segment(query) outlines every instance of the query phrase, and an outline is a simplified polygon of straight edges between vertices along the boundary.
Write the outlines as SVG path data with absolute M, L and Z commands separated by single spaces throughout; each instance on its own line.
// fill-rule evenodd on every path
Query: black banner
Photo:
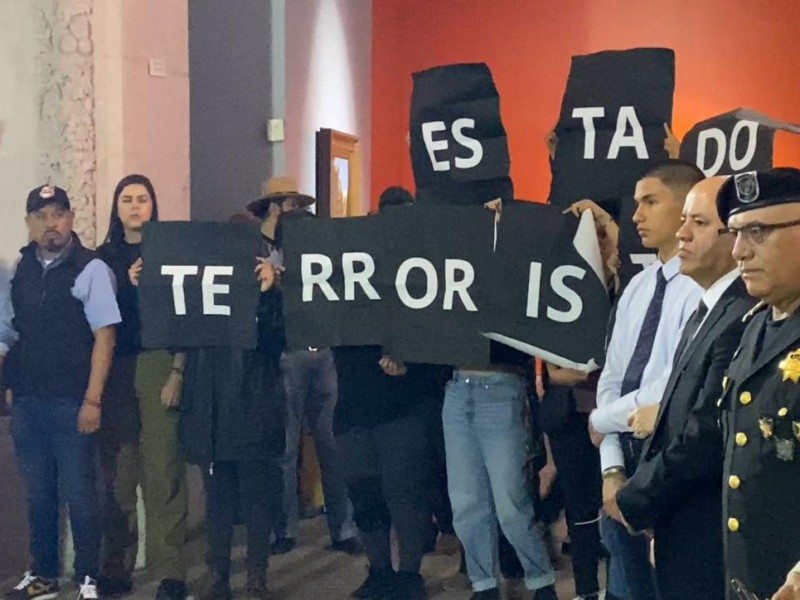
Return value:
M 748 108 L 739 108 L 732 111 L 712 117 L 697 124 L 688 131 L 681 142 L 680 157 L 697 165 L 708 177 L 716 175 L 728 175 L 755 170 L 759 171 L 773 168 L 773 147 L 775 131 L 780 129 L 793 133 L 800 133 L 800 126 L 776 120 L 764 114 Z
M 143 267 L 138 290 L 141 316 L 143 346 L 148 349 L 222 346 L 254 348 L 256 344 L 256 315 L 259 298 L 259 286 L 254 270 L 261 243 L 258 225 L 236 224 L 170 222 L 154 222 L 144 224 L 142 244 Z
M 489 364 L 489 338 L 563 365 L 588 368 L 602 360 L 604 349 L 604 326 L 609 311 L 594 227 L 589 214 L 581 222 L 549 206 L 530 203 L 508 203 L 496 228 L 492 212 L 476 207 L 419 206 L 399 208 L 365 218 L 296 221 L 286 224 L 284 299 L 287 338 L 290 347 L 380 344 L 396 358 L 415 362 L 482 365 Z
M 664 146 L 664 123 L 671 123 L 675 75 L 674 52 L 668 49 L 652 48 L 639 48 L 625 51 L 607 51 L 573 58 L 556 130 L 558 141 L 556 154 L 552 166 L 552 183 L 549 202 L 558 206 L 567 206 L 576 201 L 586 198 L 598 200 L 631 196 L 636 181 L 652 163 L 668 158 Z
M 414 74 L 410 116 L 410 149 L 418 202 L 471 205 L 481 204 L 496 198 L 513 199 L 513 186 L 509 175 L 510 160 L 506 133 L 500 116 L 499 97 L 489 67 L 483 63 L 439 66 Z

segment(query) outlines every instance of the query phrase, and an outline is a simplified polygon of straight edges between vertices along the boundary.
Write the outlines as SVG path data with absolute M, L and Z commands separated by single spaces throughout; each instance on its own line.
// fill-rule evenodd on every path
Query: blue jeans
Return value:
M 455 530 L 464 548 L 468 573 L 474 590 L 481 591 L 497 587 L 497 521 L 515 550 L 524 569 L 526 586 L 533 590 L 555 583 L 555 577 L 547 549 L 536 527 L 533 503 L 526 483 L 525 466 L 529 432 L 525 422 L 528 398 L 525 381 L 515 375 L 502 373 L 468 377 L 457 370 L 446 389 L 443 416 L 449 495 L 452 503 Z
M 59 496 L 68 506 L 75 551 L 74 578 L 81 582 L 87 576 L 95 578 L 98 570 L 100 541 L 100 525 L 94 469 L 95 435 L 80 434 L 77 429 L 77 418 L 82 399 L 64 398 L 14 397 L 11 426 L 20 471 L 27 485 L 27 494 L 31 552 L 34 574 L 50 579 L 59 575 Z
M 284 479 L 284 492 L 282 510 L 276 521 L 275 533 L 277 538 L 296 538 L 298 530 L 297 465 L 300 437 L 304 420 L 314 440 L 315 449 L 320 468 L 330 537 L 333 543 L 355 537 L 358 531 L 353 519 L 353 508 L 348 497 L 346 484 L 338 462 L 336 443 L 333 433 L 333 416 L 337 398 L 337 376 L 332 352 L 329 348 L 317 351 L 301 350 L 287 353 L 282 357 L 281 364 L 287 400 L 286 433 L 286 450 L 281 463 Z
M 649 545 L 647 539 L 643 536 L 634 536 L 629 533 L 626 528 L 616 521 L 604 515 L 601 521 L 601 534 L 603 542 L 610 554 L 610 562 L 608 578 L 608 591 L 621 600 L 656 600 L 657 596 L 653 569 L 649 561 Z

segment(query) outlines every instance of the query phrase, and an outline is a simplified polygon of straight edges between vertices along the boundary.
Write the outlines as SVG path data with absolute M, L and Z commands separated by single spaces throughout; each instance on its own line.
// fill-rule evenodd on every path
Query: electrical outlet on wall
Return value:
M 148 72 L 150 76 L 155 77 L 166 77 L 166 65 L 164 60 L 156 58 L 150 58 L 148 64 Z
M 284 140 L 284 119 L 269 119 L 267 126 L 267 132 L 269 141 L 273 142 L 282 141 Z

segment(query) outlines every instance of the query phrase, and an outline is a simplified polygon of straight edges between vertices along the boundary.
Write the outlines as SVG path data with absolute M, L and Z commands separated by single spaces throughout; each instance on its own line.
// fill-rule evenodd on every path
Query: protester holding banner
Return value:
M 284 450 L 284 394 L 279 369 L 279 359 L 283 344 L 281 331 L 276 336 L 275 325 L 281 323 L 279 295 L 273 287 L 276 277 L 276 269 L 267 258 L 259 257 L 255 268 L 260 286 L 256 315 L 256 346 L 253 350 L 234 345 L 239 340 L 227 339 L 228 346 L 195 345 L 187 353 L 183 392 L 178 428 L 179 444 L 188 462 L 200 466 L 204 476 L 209 554 L 210 580 L 204 597 L 218 599 L 231 598 L 230 571 L 233 529 L 238 518 L 242 518 L 247 529 L 247 591 L 252 598 L 265 598 L 270 535 L 281 499 L 282 479 L 278 461 Z M 139 262 L 129 272 L 132 284 L 139 285 L 140 273 L 146 266 Z M 254 290 L 248 286 L 238 291 L 245 301 Z M 203 224 L 205 231 L 218 231 L 217 223 Z M 247 303 L 235 304 L 236 309 L 247 315 Z M 252 240 L 247 238 L 243 247 L 248 248 Z M 143 326 L 143 341 L 148 339 Z
M 600 443 L 604 509 L 610 518 L 603 522 L 602 535 L 611 555 L 609 593 L 616 597 L 640 600 L 656 599 L 656 593 L 648 553 L 647 540 L 642 536 L 631 536 L 625 528 L 616 503 L 616 493 L 635 472 L 643 441 L 634 437 L 628 424 L 629 413 L 638 406 L 659 403 L 669 378 L 673 358 L 684 324 L 696 307 L 702 291 L 694 281 L 679 273 L 678 241 L 675 235 L 680 227 L 684 200 L 691 187 L 704 178 L 702 172 L 692 164 L 676 160 L 669 160 L 656 166 L 637 182 L 634 196 L 636 207 L 633 219 L 644 246 L 658 252 L 659 260 L 633 278 L 620 298 L 604 366 L 598 383 L 597 398 L 598 407 L 590 416 L 590 429 L 595 437 L 605 436 Z
M 630 418 L 636 437 L 646 437 L 638 469 L 617 494 L 616 500 L 625 521 L 634 531 L 653 530 L 655 542 L 655 565 L 660 600 L 682 600 L 689 598 L 724 600 L 726 596 L 722 555 L 722 529 L 708 526 L 721 520 L 722 437 L 716 405 L 720 392 L 720 381 L 745 329 L 741 318 L 756 303 L 747 293 L 731 254 L 734 236 L 719 232 L 722 225 L 716 211 L 716 196 L 725 178 L 717 177 L 699 182 L 687 196 L 683 212 L 683 223 L 677 234 L 680 241 L 680 270 L 704 288 L 704 294 L 693 316 L 687 323 L 673 361 L 672 371 L 661 404 L 637 408 Z
M 717 207 L 726 231 L 736 236 L 732 255 L 738 261 L 748 293 L 763 301 L 746 316 L 748 322 L 739 347 L 721 383 L 724 392 L 720 400 L 725 438 L 725 453 L 723 483 L 723 527 L 727 583 L 738 596 L 750 598 L 737 590 L 748 590 L 759 598 L 778 600 L 798 600 L 800 592 L 800 467 L 800 314 L 800 170 L 793 168 L 776 168 L 767 171 L 742 173 L 731 178 L 724 184 L 717 198 Z
M 440 406 L 445 384 L 450 372 L 449 368 L 422 364 L 405 364 L 385 355 L 380 346 L 344 346 L 335 348 L 334 353 L 339 380 L 339 399 L 336 409 L 334 424 L 341 465 L 355 510 L 355 517 L 369 562 L 369 574 L 365 581 L 353 594 L 354 598 L 405 600 L 420 600 L 426 597 L 425 585 L 419 569 L 431 536 L 432 496 L 433 478 L 428 431 L 431 407 Z M 402 188 L 389 188 L 380 195 L 379 210 L 384 211 L 390 206 L 410 205 L 413 201 L 411 194 Z M 399 550 L 398 571 L 393 570 L 390 542 L 391 528 L 396 530 Z
M 599 451 L 592 443 L 588 430 L 589 415 L 596 406 L 597 371 L 592 376 L 576 369 L 562 368 L 547 362 L 545 392 L 542 402 L 542 425 L 549 439 L 558 476 L 558 482 L 564 492 L 576 593 L 583 600 L 599 598 L 598 566 L 600 556 L 599 513 L 602 504 L 602 487 Z M 582 200 L 571 205 L 566 211 L 578 216 L 587 209 L 593 214 L 600 244 L 601 256 L 610 296 L 614 296 L 618 283 L 617 269 L 619 261 L 617 245 L 619 229 L 609 213 L 590 200 Z M 600 322 L 595 327 L 604 328 L 607 324 Z
M 5 366 L 9 386 L 13 394 L 11 425 L 20 472 L 26 481 L 32 567 L 7 596 L 20 600 L 56 597 L 59 589 L 59 497 L 68 504 L 75 554 L 73 577 L 79 587 L 78 600 L 96 599 L 100 544 L 99 512 L 95 487 L 94 436 L 100 426 L 103 391 L 112 360 L 116 325 L 120 320 L 113 273 L 92 251 L 85 248 L 73 230 L 74 214 L 65 190 L 45 184 L 29 192 L 26 209 L 30 243 L 23 248 L 12 280 L 11 295 L 15 328 L 19 335 L 12 347 Z
M 99 585 L 103 596 L 114 597 L 130 591 L 138 549 L 137 508 L 137 486 L 141 484 L 146 512 L 146 565 L 151 577 L 161 581 L 156 598 L 167 600 L 182 600 L 186 596 L 184 551 L 188 502 L 185 464 L 179 453 L 177 439 L 178 405 L 182 386 L 185 356 L 161 350 L 144 351 L 142 347 L 137 291 L 128 277 L 128 270 L 140 261 L 142 228 L 144 223 L 158 220 L 158 208 L 155 190 L 147 176 L 133 174 L 121 179 L 114 192 L 108 234 L 97 252 L 112 269 L 118 281 L 117 298 L 123 320 L 118 327 L 114 361 L 105 390 L 103 424 L 99 435 L 101 463 L 104 473 L 105 499 L 103 520 L 104 554 Z
M 282 463 L 284 481 L 282 509 L 276 520 L 273 553 L 280 554 L 290 551 L 295 547 L 299 523 L 297 484 L 297 464 L 303 423 L 307 424 L 314 441 L 314 445 L 321 472 L 327 520 L 332 549 L 356 554 L 362 551 L 357 537 L 358 531 L 353 521 L 353 510 L 341 472 L 333 431 L 333 417 L 337 399 L 337 377 L 331 348 L 308 347 L 285 352 L 281 358 L 281 370 L 286 391 L 287 410 L 286 419 L 286 449 Z M 272 177 L 262 185 L 263 197 L 248 204 L 248 210 L 261 221 L 261 230 L 267 249 L 274 263 L 282 264 L 281 250 L 283 218 L 294 211 L 310 214 L 306 209 L 316 201 L 312 196 L 299 193 L 296 181 L 290 177 Z

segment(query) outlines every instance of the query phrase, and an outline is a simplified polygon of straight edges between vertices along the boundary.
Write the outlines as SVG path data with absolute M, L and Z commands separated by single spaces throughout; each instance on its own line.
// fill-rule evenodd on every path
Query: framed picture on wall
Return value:
M 356 136 L 332 129 L 322 128 L 316 134 L 316 180 L 317 214 L 322 217 L 343 217 L 361 214 L 361 179 L 358 140 Z

